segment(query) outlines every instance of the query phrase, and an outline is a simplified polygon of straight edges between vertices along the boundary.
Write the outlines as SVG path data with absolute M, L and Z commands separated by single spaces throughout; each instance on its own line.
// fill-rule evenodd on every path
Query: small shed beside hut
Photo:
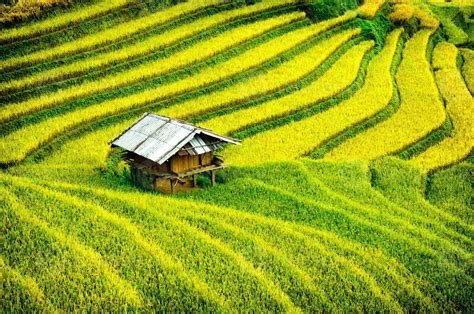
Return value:
M 215 151 L 221 149 L 223 143 L 240 144 L 238 140 L 215 134 L 210 130 L 193 125 L 186 122 L 150 113 L 146 113 L 137 121 L 110 142 L 113 147 L 119 147 L 125 150 L 124 158 L 130 166 L 132 179 L 142 187 L 168 193 L 172 193 L 179 190 L 185 190 L 196 186 L 196 178 L 198 174 L 206 173 L 210 175 L 212 184 L 215 184 L 215 172 L 226 167 L 222 159 L 215 155 Z

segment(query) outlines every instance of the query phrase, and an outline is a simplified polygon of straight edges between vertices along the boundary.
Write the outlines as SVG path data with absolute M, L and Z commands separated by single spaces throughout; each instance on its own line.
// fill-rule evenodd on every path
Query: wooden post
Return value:
M 170 178 L 170 180 L 171 194 L 175 193 L 174 192 L 174 190 L 173 179 Z
M 197 187 L 197 178 L 196 174 L 193 174 L 193 187 Z
M 215 170 L 211 170 L 211 185 L 214 186 L 215 184 Z

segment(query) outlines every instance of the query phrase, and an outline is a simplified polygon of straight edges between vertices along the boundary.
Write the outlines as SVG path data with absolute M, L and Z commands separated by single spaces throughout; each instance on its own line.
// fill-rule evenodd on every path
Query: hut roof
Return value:
M 220 143 L 224 142 L 235 144 L 239 144 L 238 140 L 215 134 L 211 130 L 203 128 L 178 120 L 150 113 L 146 113 L 137 121 L 110 142 L 111 146 L 117 146 L 153 161 L 162 164 L 172 156 L 180 151 L 192 155 L 201 154 L 221 148 Z

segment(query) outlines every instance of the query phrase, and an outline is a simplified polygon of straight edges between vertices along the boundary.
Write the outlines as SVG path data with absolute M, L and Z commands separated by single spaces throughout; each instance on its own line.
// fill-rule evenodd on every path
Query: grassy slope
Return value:
M 191 280 L 195 276 L 214 298 L 196 305 L 201 310 L 210 306 L 246 308 L 288 309 L 294 306 L 307 310 L 339 308 L 364 310 L 387 309 L 472 309 L 469 289 L 455 289 L 460 284 L 472 288 L 472 227 L 456 214 L 445 210 L 455 211 L 459 205 L 455 199 L 436 208 L 425 200 L 420 189 L 421 175 L 408 166 L 389 160 L 369 167 L 366 163 L 336 164 L 309 161 L 276 163 L 253 168 L 232 168 L 224 174 L 225 183 L 216 187 L 170 197 L 132 189 L 127 184 L 117 191 L 117 180 L 110 189 L 103 187 L 103 175 L 88 176 L 95 189 L 55 180 L 2 178 L 3 184 L 25 204 L 28 212 L 63 234 L 94 250 L 113 268 L 119 272 L 121 280 L 130 281 L 142 301 L 151 302 L 148 306 L 167 307 L 173 296 L 156 296 L 155 287 L 149 272 L 141 273 L 155 263 L 157 251 L 187 270 L 184 279 L 175 274 L 177 265 L 165 271 L 171 280 Z M 3 257 L 9 266 L 14 267 L 11 253 L 18 249 L 13 243 L 18 224 L 7 224 L 5 233 L 12 237 Z M 469 189 L 452 187 L 452 192 L 466 199 L 470 193 Z M 197 291 L 187 292 L 184 286 L 173 288 L 176 293 L 198 295 Z M 41 285 L 47 280 L 31 272 L 21 274 L 33 277 Z M 238 303 L 243 292 L 247 295 L 245 304 Z M 81 291 L 89 291 L 86 285 L 80 285 Z M 147 305 L 136 305 L 144 310 Z M 9 204 L 2 206 L 8 212 Z M 399 188 L 407 185 L 407 191 Z

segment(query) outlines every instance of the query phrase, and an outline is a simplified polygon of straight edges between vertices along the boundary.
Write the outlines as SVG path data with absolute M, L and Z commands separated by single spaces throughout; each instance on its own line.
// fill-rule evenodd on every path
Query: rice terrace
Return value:
M 0 276 L 1 312 L 420 312 L 474 312 L 474 154 L 474 2 L 468 0 L 4 0 L 0 1 Z

